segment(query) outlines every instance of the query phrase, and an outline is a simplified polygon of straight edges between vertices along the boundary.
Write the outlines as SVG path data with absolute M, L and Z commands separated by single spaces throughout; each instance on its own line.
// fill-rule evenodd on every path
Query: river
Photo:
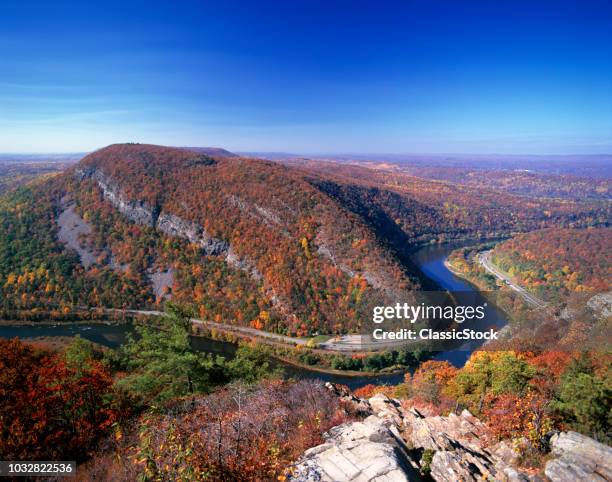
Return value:
M 79 335 L 84 338 L 103 345 L 114 348 L 125 342 L 126 336 L 130 329 L 130 325 L 104 324 L 97 324 L 15 325 L 0 326 L 0 337 L 9 338 L 17 337 L 26 338 Z M 427 246 L 419 249 L 410 256 L 425 277 L 434 282 L 440 291 L 452 291 L 475 292 L 474 286 L 451 273 L 443 263 L 451 251 L 463 246 L 468 246 L 474 242 L 462 242 Z M 283 363 L 277 362 L 284 370 L 288 377 L 305 378 L 314 378 L 347 385 L 352 389 L 371 383 L 378 384 L 397 384 L 403 382 L 404 373 L 384 374 L 376 376 L 346 376 L 319 372 Z M 233 344 L 201 338 L 194 338 L 193 343 L 194 347 L 202 351 L 232 357 L 236 348 Z M 479 346 L 480 342 L 473 342 L 452 350 L 439 353 L 434 359 L 448 361 L 456 366 L 462 366 L 473 350 Z M 503 312 L 495 310 L 493 320 L 489 316 L 488 323 L 499 329 L 507 323 Z M 485 302 L 479 293 L 474 294 L 476 303 Z

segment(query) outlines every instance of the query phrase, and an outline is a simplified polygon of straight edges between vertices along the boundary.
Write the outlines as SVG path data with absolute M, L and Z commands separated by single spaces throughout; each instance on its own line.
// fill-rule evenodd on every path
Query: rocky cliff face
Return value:
M 247 272 L 256 279 L 260 279 L 261 275 L 253 264 L 247 260 L 239 258 L 231 248 L 228 242 L 210 236 L 202 226 L 161 210 L 158 206 L 152 206 L 140 200 L 129 200 L 123 193 L 120 187 L 108 176 L 99 169 L 83 168 L 76 171 L 75 176 L 78 180 L 91 179 L 97 183 L 103 194 L 104 198 L 119 210 L 126 218 L 135 223 L 154 228 L 168 235 L 186 239 L 191 243 L 199 245 L 206 255 L 213 256 L 225 255 L 226 260 L 230 265 Z
M 301 481 L 395 481 L 402 482 L 418 479 L 418 472 L 410 465 L 406 447 L 396 428 L 375 415 L 371 415 L 362 422 L 347 423 L 333 428 L 327 434 L 325 443 L 306 451 L 290 480 Z
M 192 243 L 200 246 L 207 255 L 219 255 L 228 253 L 229 245 L 227 242 L 209 236 L 203 227 L 189 221 L 184 220 L 172 214 L 162 212 L 158 217 L 155 227 L 167 235 L 185 238 Z
M 79 180 L 90 178 L 97 183 L 106 199 L 114 206 L 127 218 L 135 223 L 151 227 L 155 227 L 159 213 L 158 209 L 144 202 L 130 200 L 125 197 L 118 186 L 107 176 L 101 170 L 90 168 L 85 168 L 76 170 L 75 177 Z
M 612 292 L 607 292 L 598 294 L 590 298 L 587 303 L 588 308 L 590 308 L 597 317 L 603 320 L 612 318 Z
M 573 432 L 555 434 L 551 440 L 551 454 L 555 457 L 547 462 L 545 468 L 545 475 L 553 481 L 587 481 L 600 482 L 612 480 L 612 448 L 583 435 Z
M 544 477 L 522 472 L 516 465 L 517 455 L 508 441 L 496 442 L 484 424 L 465 409 L 460 415 L 426 417 L 414 409 L 405 410 L 397 400 L 378 394 L 368 400 L 360 399 L 339 387 L 328 383 L 326 387 L 345 401 L 351 403 L 357 412 L 367 417 L 364 421 L 345 424 L 334 428 L 325 435 L 325 443 L 307 451 L 297 463 L 291 477 L 294 482 L 390 481 L 434 480 L 440 482 L 473 481 L 544 481 Z M 612 481 L 612 449 L 587 437 L 570 432 L 554 435 L 551 441 L 553 459 L 548 462 L 545 469 L 546 477 L 553 482 L 574 482 L 578 480 Z

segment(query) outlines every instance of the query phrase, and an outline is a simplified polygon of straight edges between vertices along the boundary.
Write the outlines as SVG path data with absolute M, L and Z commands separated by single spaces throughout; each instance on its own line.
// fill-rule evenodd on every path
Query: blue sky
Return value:
M 219 146 L 238 151 L 281 151 L 311 153 L 528 153 L 541 154 L 612 153 L 612 1 L 519 0 L 461 1 L 453 0 L 353 1 L 166 1 L 79 2 L 4 0 L 0 9 L 0 152 L 62 152 L 91 150 L 111 143 L 128 141 L 187 146 Z

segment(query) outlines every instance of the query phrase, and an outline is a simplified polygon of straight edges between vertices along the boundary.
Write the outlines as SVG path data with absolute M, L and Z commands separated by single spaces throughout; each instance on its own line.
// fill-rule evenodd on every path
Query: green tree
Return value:
M 84 339 L 78 335 L 76 335 L 68 346 L 64 352 L 64 357 L 69 367 L 76 369 L 79 374 L 82 370 L 86 370 L 90 368 L 93 361 L 102 359 L 102 354 L 96 350 L 93 343 L 88 340 Z
M 574 430 L 587 434 L 601 440 L 610 441 L 607 432 L 612 422 L 612 389 L 610 375 L 600 379 L 596 374 L 590 357 L 586 353 L 571 363 L 562 377 L 557 397 L 551 404 L 552 408 L 558 412 Z
M 529 382 L 536 374 L 536 369 L 523 359 L 519 358 L 514 353 L 503 353 L 501 357 L 495 360 L 491 367 L 491 392 L 495 395 L 499 395 L 503 393 L 510 393 L 520 395 L 524 394 L 526 388 Z
M 227 363 L 228 373 L 232 379 L 240 379 L 248 383 L 253 383 L 261 379 L 281 375 L 282 371 L 271 367 L 269 361 L 270 358 L 269 349 L 261 345 L 252 347 L 247 345 L 241 345 L 238 349 L 235 356 L 231 361 Z
M 510 351 L 497 353 L 481 352 L 477 356 L 473 356 L 468 364 L 455 378 L 451 383 L 450 392 L 459 402 L 467 406 L 474 412 L 480 413 L 485 396 L 490 394 L 497 396 L 506 393 L 517 395 L 523 395 L 529 382 L 536 375 L 536 369 Z
M 193 349 L 190 343 L 189 320 L 187 315 L 174 307 L 170 307 L 168 315 L 158 319 L 157 326 L 153 327 L 142 324 L 136 327 L 136 336 L 130 336 L 128 342 L 121 350 L 121 358 L 128 375 L 117 383 L 145 403 L 162 403 L 171 398 L 199 392 L 207 392 L 214 386 L 229 381 L 224 358 L 201 353 Z

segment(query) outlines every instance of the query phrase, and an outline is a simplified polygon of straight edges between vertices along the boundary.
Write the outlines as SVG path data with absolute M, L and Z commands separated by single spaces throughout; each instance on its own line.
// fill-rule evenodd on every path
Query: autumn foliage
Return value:
M 80 473 L 84 480 L 100 480 L 110 475 L 121 480 L 135 480 L 139 476 L 152 480 L 265 481 L 288 475 L 289 466 L 306 449 L 322 442 L 322 434 L 330 428 L 347 420 L 347 413 L 337 398 L 319 383 L 307 381 L 293 382 L 267 381 L 255 386 L 231 385 L 210 395 L 185 398 L 170 405 L 161 413 L 148 413 L 139 418 L 137 425 L 138 429 L 118 435 L 116 444 L 110 452 L 98 455 Z
M 573 293 L 587 292 L 596 293 L 610 290 L 610 279 L 612 279 L 612 266 L 609 261 L 612 254 L 612 228 L 593 228 L 584 230 L 551 228 L 544 230 L 520 235 L 496 246 L 493 253 L 495 263 L 517 279 L 523 286 L 547 299 L 556 301 Z
M 534 451 L 545 452 L 550 430 L 567 429 L 576 430 L 604 441 L 608 440 L 609 414 L 612 409 L 612 390 L 610 386 L 612 361 L 609 355 L 550 351 L 540 352 L 496 351 L 475 351 L 464 367 L 457 369 L 446 362 L 432 361 L 424 362 L 412 376 L 407 376 L 404 384 L 396 387 L 396 397 L 402 391 L 407 394 L 411 404 L 415 404 L 431 413 L 447 413 L 465 408 L 485 421 L 493 433 L 501 439 L 525 437 Z
M 518 436 L 525 436 L 533 446 L 543 451 L 546 450 L 546 435 L 555 427 L 559 427 L 559 420 L 554 417 L 548 407 L 550 399 L 534 388 L 530 388 L 523 396 L 510 393 L 505 393 L 499 396 L 487 396 L 482 414 L 495 435 L 502 439 L 514 438 Z
M 450 382 L 456 375 L 457 369 L 448 362 L 430 360 L 421 364 L 412 377 L 411 382 L 411 394 L 414 399 L 436 404 L 448 403 L 448 398 L 445 393 L 446 388 Z
M 53 354 L 37 351 L 16 340 L 0 340 L 0 454 L 4 460 L 81 460 L 87 456 L 96 443 L 125 412 L 115 402 L 111 376 L 99 362 L 92 362 L 84 367 L 71 366 L 60 354 Z
M 434 181 L 394 170 L 371 169 L 350 164 L 317 161 L 304 163 L 303 168 L 320 175 L 321 179 L 316 180 L 317 185 L 378 228 L 383 228 L 387 236 L 394 235 L 408 243 L 452 240 L 457 238 L 502 235 L 551 227 L 582 227 L 605 224 L 610 219 L 611 209 L 608 200 L 592 201 L 562 200 L 536 196 L 515 195 L 508 192 L 494 190 L 481 184 L 477 186 Z
M 394 397 L 396 392 L 396 387 L 392 386 L 382 385 L 368 384 L 353 391 L 354 395 L 360 398 L 367 399 L 373 396 L 378 393 L 382 393 L 390 397 Z
M 355 331 L 370 314 L 372 303 L 384 304 L 387 296 L 398 300 L 421 286 L 405 257 L 407 249 L 417 244 L 469 237 L 500 235 L 552 226 L 596 226 L 609 218 L 609 207 L 602 201 L 581 202 L 535 199 L 423 179 L 401 173 L 387 173 L 348 165 L 320 163 L 291 167 L 260 160 L 235 157 L 214 158 L 190 150 L 148 145 L 122 144 L 101 149 L 83 159 L 77 169 L 101 172 L 126 199 L 202 226 L 208 234 L 229 244 L 236 263 L 228 263 L 224 255 L 207 257 L 198 246 L 180 238 L 165 236 L 153 227 L 130 223 L 103 195 L 95 180 L 76 176 L 74 170 L 16 191 L 0 200 L 0 316 L 9 319 L 74 319 L 81 307 L 159 308 L 169 294 L 177 302 L 191 305 L 200 318 L 300 336 Z M 80 243 L 96 256 L 96 263 L 87 270 L 79 262 L 78 256 L 57 240 L 57 219 L 68 199 L 75 211 L 91 228 L 91 233 L 81 236 Z M 152 292 L 151 274 L 172 269 L 173 281 L 160 296 Z

